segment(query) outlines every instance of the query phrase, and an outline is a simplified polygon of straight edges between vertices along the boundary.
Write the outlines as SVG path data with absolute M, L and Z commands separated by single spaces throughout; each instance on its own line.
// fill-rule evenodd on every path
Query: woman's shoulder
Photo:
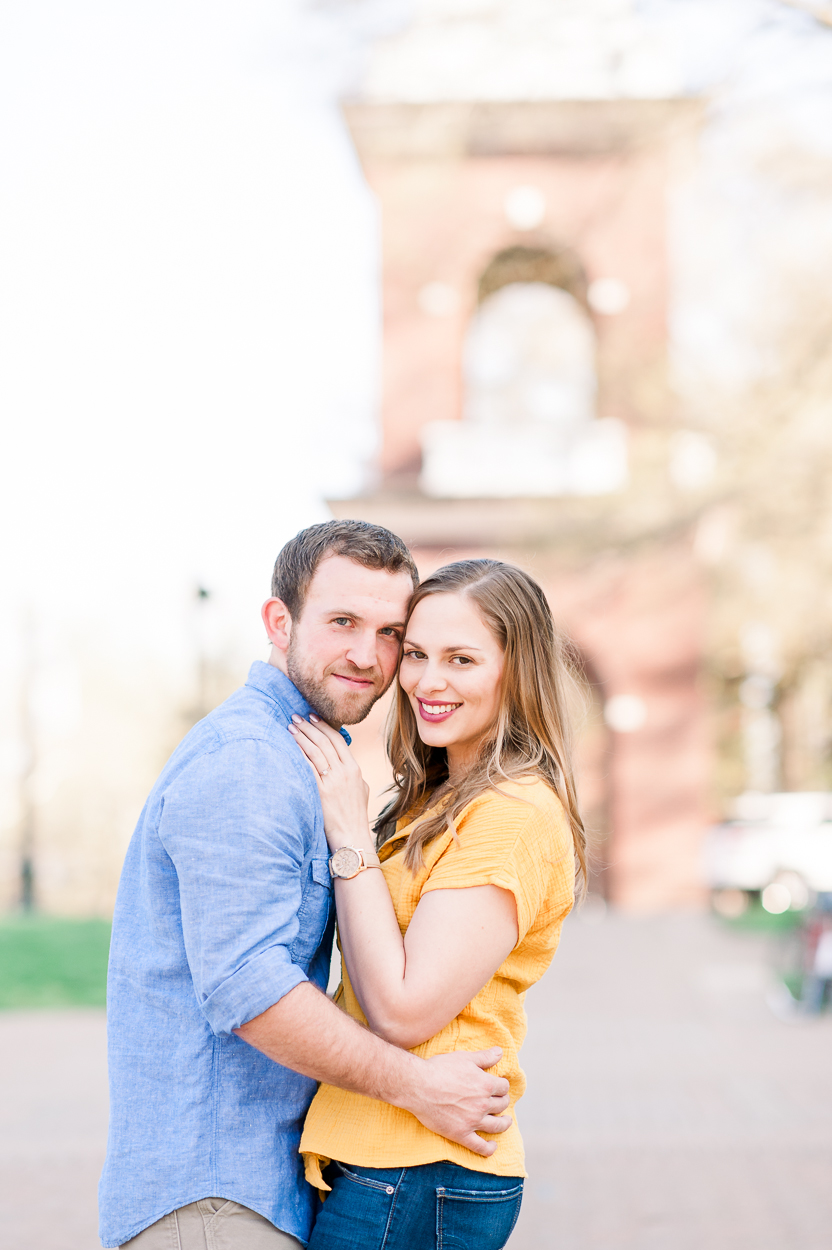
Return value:
M 513 829 L 519 834 L 524 831 L 539 832 L 542 837 L 555 831 L 569 834 L 569 824 L 563 804 L 551 786 L 540 775 L 530 775 L 510 780 L 501 780 L 494 789 L 489 789 L 474 798 L 460 814 L 456 824 L 498 825 L 506 831 Z

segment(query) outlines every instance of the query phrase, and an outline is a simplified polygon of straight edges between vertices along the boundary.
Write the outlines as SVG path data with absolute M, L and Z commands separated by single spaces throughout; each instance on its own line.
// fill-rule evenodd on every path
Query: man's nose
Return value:
M 362 634 L 352 639 L 350 646 L 345 657 L 356 667 L 362 670 L 368 670 L 377 666 L 377 646 L 375 633 L 369 631 L 365 634 Z

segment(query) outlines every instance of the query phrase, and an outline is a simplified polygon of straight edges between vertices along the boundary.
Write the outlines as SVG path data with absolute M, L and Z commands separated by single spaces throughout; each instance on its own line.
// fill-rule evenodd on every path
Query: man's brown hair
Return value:
M 394 573 L 405 571 L 410 575 L 414 588 L 418 585 L 419 574 L 410 551 L 400 538 L 383 527 L 359 520 L 332 520 L 305 528 L 284 545 L 276 560 L 272 580 L 272 595 L 285 603 L 292 618 L 297 620 L 301 614 L 310 584 L 321 561 L 328 556 L 343 556 L 364 567 Z

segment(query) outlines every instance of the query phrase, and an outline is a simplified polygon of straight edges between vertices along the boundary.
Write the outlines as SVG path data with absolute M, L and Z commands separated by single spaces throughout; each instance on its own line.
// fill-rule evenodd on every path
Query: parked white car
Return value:
M 766 910 L 777 912 L 805 907 L 815 893 L 832 891 L 832 794 L 825 792 L 794 792 L 790 793 L 741 795 L 735 804 L 735 818 L 713 828 L 706 839 L 704 858 L 704 873 L 716 908 L 726 914 L 740 914 L 752 894 L 759 892 Z

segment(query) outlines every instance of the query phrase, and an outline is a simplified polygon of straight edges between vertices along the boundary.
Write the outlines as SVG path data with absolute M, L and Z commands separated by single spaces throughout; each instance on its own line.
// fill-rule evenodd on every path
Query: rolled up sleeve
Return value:
M 305 851 L 313 831 L 314 810 L 307 778 L 288 754 L 259 739 L 228 742 L 194 761 L 178 778 L 165 797 L 158 833 L 178 875 L 183 942 L 198 1002 L 213 1033 L 223 1036 L 266 1010 L 307 977 L 304 968 L 293 961 L 290 952 L 298 931 Z

